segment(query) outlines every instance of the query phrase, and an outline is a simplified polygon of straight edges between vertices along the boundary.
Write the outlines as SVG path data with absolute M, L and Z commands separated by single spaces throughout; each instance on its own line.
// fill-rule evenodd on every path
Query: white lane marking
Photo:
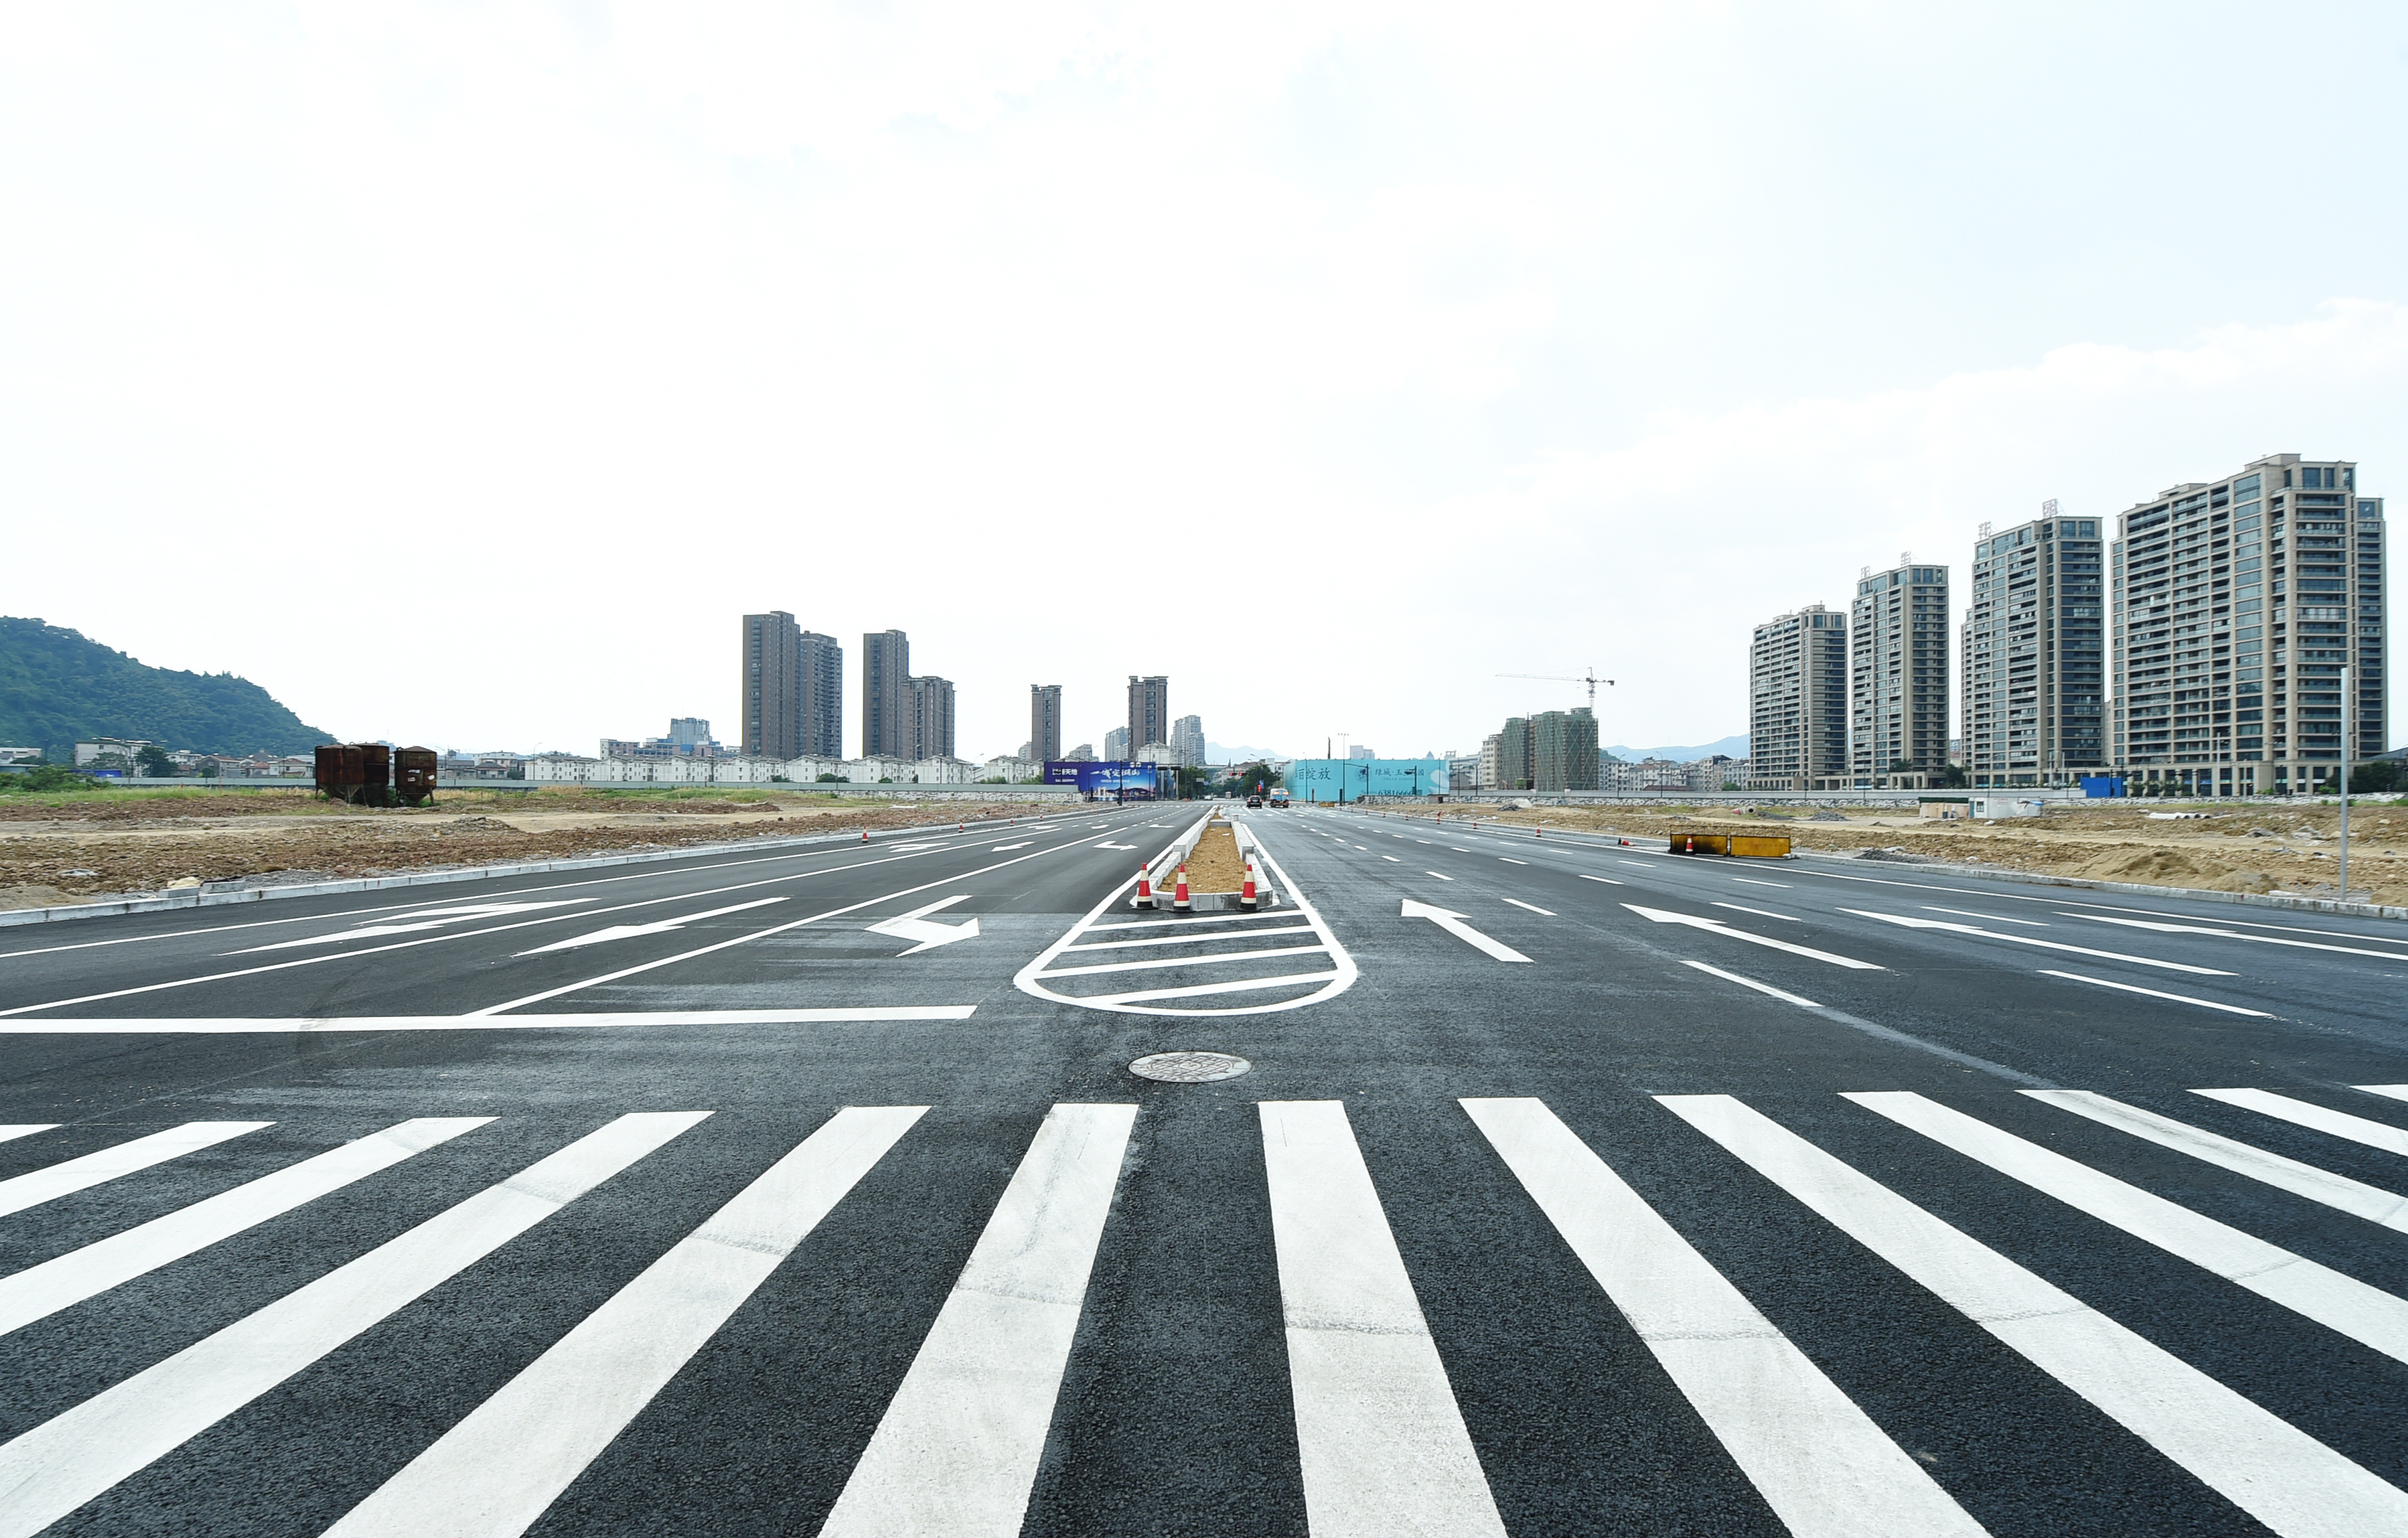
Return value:
M 1354 847 L 1360 851 L 1369 852 L 1368 846 L 1356 844 Z
M 2408 1361 L 2408 1301 L 1912 1091 L 1849 1093 L 1842 1097 L 2100 1221 L 2395 1359 Z
M 2189 1092 L 2393 1154 L 2408 1157 L 2408 1130 L 2267 1091 L 2244 1088 L 2210 1088 Z
M 843 1108 L 330 1528 L 326 1538 L 425 1538 L 522 1533 L 542 1514 L 926 1112 L 918 1107 Z
M 1125 941 L 1096 942 L 1065 947 L 1061 955 L 1071 955 L 1111 949 L 1202 943 L 1234 938 L 1254 938 L 1269 935 L 1313 933 L 1310 925 L 1297 925 L 1283 928 L 1237 931 L 1216 931 L 1189 935 L 1162 936 Z M 1293 914 L 1280 914 L 1284 918 Z
M 971 894 L 959 894 L 867 926 L 867 932 L 911 940 L 918 942 L 897 956 L 907 956 L 964 940 L 980 935 L 979 920 L 974 916 L 957 925 L 939 924 L 925 916 L 970 898 Z
M 1552 912 L 1525 901 L 1508 897 L 1501 899 L 1505 902 L 1545 916 L 1557 916 Z
M 2408 1198 L 2089 1091 L 2026 1089 L 2024 1095 L 2243 1176 L 2394 1229 L 2408 1233 Z
M 2361 1085 L 2352 1086 L 2363 1092 L 2371 1093 L 2396 1100 L 2408 1100 L 2408 1085 Z
M 1425 873 L 1443 881 L 1453 882 L 1455 878 L 1432 870 L 1426 870 Z
M 1260 990 L 1304 984 L 1326 984 L 1334 974 L 1326 970 L 1158 989 L 1140 990 L 1082 997 L 1076 1001 L 1087 1005 L 1112 1005 Z M 1182 1012 L 1159 1011 L 1148 1013 L 1257 1013 L 1252 1010 Z
M 1293 919 L 1297 914 L 1284 911 L 1266 911 L 1255 913 L 1180 915 L 1176 917 L 1129 921 L 1088 926 L 1081 932 L 1089 933 L 1177 926 L 1183 927 Z M 1197 938 L 1212 938 L 1209 934 Z
M 1667 1108 L 2263 1524 L 2291 1538 L 2350 1538 L 2371 1532 L 2408 1531 L 2408 1495 L 2256 1403 L 1753 1110 L 1730 1096 L 1657 1096 Z
M 624 939 L 676 931 L 687 925 L 724 915 L 786 901 L 784 897 L 773 897 L 642 925 L 614 926 L 516 954 L 521 956 L 578 948 Z
M 819 1538 L 888 1538 L 914 1533 L 945 1538 L 1014 1538 L 1020 1532 L 1138 1108 L 1130 1104 L 1059 1104 L 1049 1113 L 824 1525 Z
M 1625 883 L 1616 879 L 1583 873 L 1580 879 L 1584 879 L 1607 884 L 1624 884 Z
M 1327 948 L 1323 943 L 1111 963 L 1064 968 L 1054 968 L 1033 974 L 1036 978 L 1046 979 L 1149 970 L 1161 970 L 1243 961 L 1250 959 L 1325 953 Z
M 1733 877 L 1735 883 L 1761 885 L 1784 889 L 1792 889 L 1791 884 L 1777 883 L 1752 878 Z
M 1692 959 L 1683 958 L 1681 964 L 1803 1007 L 1820 1009 L 1821 1004 L 1753 979 Z
M 1089 846 L 1096 849 L 1111 850 L 1125 852 L 1135 852 L 1139 846 L 1104 841 Z
M 322 934 L 240 949 L 222 955 L 237 956 L 437 929 L 468 920 L 499 917 L 594 902 L 595 898 L 581 898 L 534 902 L 506 902 L 451 908 L 435 912 L 408 911 L 391 921 Z
M 2159 968 L 2199 975 L 2233 976 L 2230 971 L 2086 947 L 2032 937 L 1991 932 L 1970 925 L 1843 908 L 1839 911 L 1910 928 L 1934 929 Z
M 27 1538 L 165 1455 L 470 1266 L 705 1118 L 708 1112 L 626 1114 L 326 1274 L 0 1445 L 0 1538 Z
M 1023 841 L 1018 842 L 990 846 L 989 853 L 1001 853 L 1029 847 L 1033 841 Z M 1093 846 L 1094 847 L 1111 847 L 1107 845 Z
M 329 1150 L 0 1279 L 0 1334 L 7 1334 L 241 1232 L 490 1122 L 490 1116 L 412 1119 Z
M 1505 856 L 1499 856 L 1500 861 L 1504 863 L 1511 863 L 1526 867 L 1530 862 Z
M 1341 1102 L 1267 1101 L 1258 1104 L 1308 1527 L 1317 1538 L 1384 1538 L 1406 1534 L 1503 1537 L 1505 1531 Z
M 1400 916 L 1406 918 L 1422 917 L 1498 960 L 1517 963 L 1530 963 L 1530 958 L 1509 946 L 1484 934 L 1464 922 L 1466 915 L 1411 899 L 1403 899 Z
M 1985 1531 L 1663 1217 L 1543 1104 L 1535 1099 L 1466 1100 L 1459 1102 L 1540 1208 L 1789 1531 L 1802 1538 L 1851 1538 L 1867 1533 L 1982 1535 Z
M 2199 998 L 2093 977 L 2053 969 L 2041 969 L 2038 973 L 2172 1001 L 2177 1001 L 2221 1012 L 2259 1018 L 2277 1018 L 2271 1013 Z
M 1789 922 L 1803 922 L 1793 916 L 1715 899 L 1711 905 L 1730 910 Z
M 194 1121 L 113 1145 L 0 1182 L 0 1216 L 12 1215 L 273 1125 L 267 1121 Z
M 2061 917 L 2084 919 L 2163 933 L 2200 935 L 2264 944 L 2310 949 L 2397 961 L 2408 959 L 2400 953 L 2244 933 L 2235 929 L 2195 924 L 2182 924 L 2115 916 L 2100 913 L 2059 913 Z
M 1922 905 L 1927 912 L 1943 913 L 1957 916 L 1982 919 L 1992 922 L 2005 922 L 2026 927 L 2046 927 L 2051 926 L 2044 922 L 1930 905 Z
M 948 1021 L 970 1018 L 977 1005 L 939 1006 L 797 1007 L 780 1009 L 639 1013 L 590 1013 L 507 1015 L 437 1016 L 49 1019 L 0 1021 L 0 1035 L 235 1034 L 473 1029 L 606 1028 L 631 1026 L 700 1026 L 877 1021 Z
M 1698 928 L 1711 933 L 1799 955 L 1852 970 L 1886 970 L 1876 964 L 1729 927 L 1723 922 L 1708 916 L 1689 915 L 1623 902 L 1625 908 L 1653 922 L 1677 924 Z
M 0 1143 L 8 1142 L 43 1131 L 53 1129 L 61 1124 L 8 1124 L 0 1126 Z
M 1392 863 L 1401 863 L 1397 856 L 1383 855 L 1382 858 Z
M 1449 846 L 1452 852 L 1469 853 L 1472 851 L 1457 846 Z

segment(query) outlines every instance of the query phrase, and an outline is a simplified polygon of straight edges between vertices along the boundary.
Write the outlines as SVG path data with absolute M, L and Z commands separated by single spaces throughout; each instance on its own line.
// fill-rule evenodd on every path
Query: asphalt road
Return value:
M 1023 826 L 0 930 L 0 1533 L 2408 1533 L 2408 927 L 2219 904 L 2053 890 L 1846 861 L 1742 862 L 1333 811 L 1252 813 L 1283 901 L 1254 915 L 1133 912 L 1127 884 L 1199 809 L 1104 809 Z M 1132 1077 L 1133 1058 L 1190 1048 L 1242 1056 L 1251 1072 L 1195 1085 Z

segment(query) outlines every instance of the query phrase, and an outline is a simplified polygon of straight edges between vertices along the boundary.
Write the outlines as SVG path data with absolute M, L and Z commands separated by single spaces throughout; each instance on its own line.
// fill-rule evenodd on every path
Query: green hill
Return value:
M 0 617 L 0 744 L 41 747 L 51 762 L 70 762 L 74 741 L 102 735 L 150 740 L 170 749 L 237 755 L 264 749 L 280 755 L 304 753 L 334 737 L 305 723 L 257 685 L 229 673 L 213 675 L 149 667 L 66 628 L 50 625 L 39 619 Z

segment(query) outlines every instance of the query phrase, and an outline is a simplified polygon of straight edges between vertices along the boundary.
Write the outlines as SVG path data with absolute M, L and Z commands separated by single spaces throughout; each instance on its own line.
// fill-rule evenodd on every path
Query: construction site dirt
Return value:
M 2175 888 L 2337 898 L 2339 809 L 2333 805 L 2212 802 L 2053 809 L 2040 816 L 1991 822 L 1924 819 L 1912 811 L 1770 808 L 1756 812 L 1700 806 L 1514 807 L 1468 804 L 1447 807 L 1447 814 L 1506 825 L 1661 839 L 1684 831 L 1787 832 L 1799 850 L 1874 855 Z M 2349 876 L 2350 900 L 2408 906 L 2408 807 L 2389 798 L 2352 806 Z
M 138 794 L 0 801 L 0 910 L 62 905 L 234 881 L 276 884 L 571 858 L 722 843 L 756 838 L 901 828 L 1031 814 L 1054 808 L 1010 799 L 901 804 L 795 795 L 628 797 L 575 790 L 500 793 L 445 791 L 427 808 L 363 809 L 323 800 L 306 789 L 146 796 Z

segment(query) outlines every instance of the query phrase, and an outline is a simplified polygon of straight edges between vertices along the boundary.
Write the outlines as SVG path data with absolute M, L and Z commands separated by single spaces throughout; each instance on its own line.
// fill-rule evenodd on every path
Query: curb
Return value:
M 852 833 L 798 836 L 524 864 L 478 867 L 226 892 L 189 891 L 169 896 L 98 903 L 0 911 L 0 928 L 120 915 L 202 908 L 282 898 L 322 896 L 699 857 L 713 855 L 838 842 L 860 842 Z M 934 826 L 872 831 L 871 840 L 910 836 L 938 830 Z
M 2408 920 L 2408 907 L 2346 902 L 2336 899 L 2241 893 L 2059 876 L 1984 866 L 1967 866 L 1914 861 L 1889 861 L 1865 855 L 1846 855 L 1819 851 L 1798 851 L 1799 857 L 1928 871 L 1932 873 L 2078 889 L 2096 890 L 2355 917 Z

